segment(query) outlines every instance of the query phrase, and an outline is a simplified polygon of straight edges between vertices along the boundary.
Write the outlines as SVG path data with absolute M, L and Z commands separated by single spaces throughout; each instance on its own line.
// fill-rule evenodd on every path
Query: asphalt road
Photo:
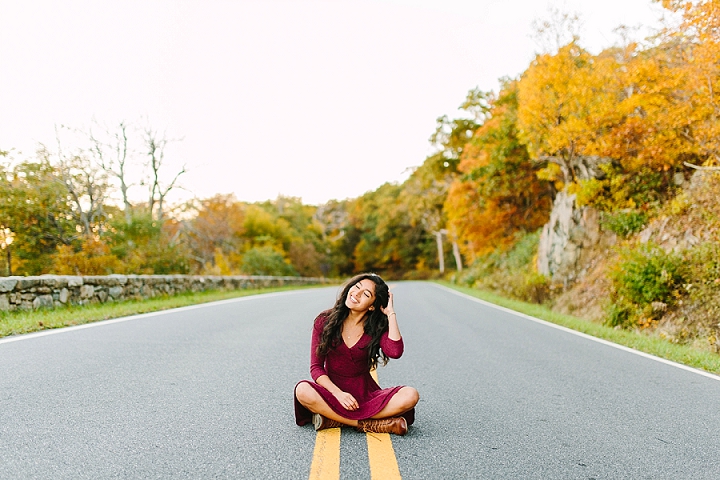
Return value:
M 292 389 L 297 381 L 309 377 L 309 341 L 313 317 L 334 302 L 336 287 L 257 296 L 142 316 L 49 334 L 31 334 L 18 341 L 0 341 L 0 479 L 210 478 L 307 479 L 312 458 L 316 432 L 293 424 Z M 406 346 L 405 356 L 378 371 L 381 385 L 413 385 L 421 392 L 416 422 L 406 437 L 392 437 L 400 471 L 404 479 L 626 479 L 717 479 L 720 475 L 720 381 L 559 330 L 475 301 L 428 283 L 409 282 L 394 284 L 396 310 Z M 344 428 L 341 443 L 341 479 L 370 478 L 364 435 Z

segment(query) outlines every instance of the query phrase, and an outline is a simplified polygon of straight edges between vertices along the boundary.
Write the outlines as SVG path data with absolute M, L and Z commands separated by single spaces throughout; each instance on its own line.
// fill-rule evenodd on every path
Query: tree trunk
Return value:
M 460 254 L 459 247 L 456 241 L 453 241 L 452 244 L 454 257 L 456 262 L 456 265 L 458 272 L 462 272 L 463 267 L 462 266 L 462 259 Z
M 444 273 L 444 257 L 442 237 L 443 233 L 442 231 L 437 231 L 439 232 L 435 232 L 437 243 L 438 252 L 439 268 L 441 274 Z

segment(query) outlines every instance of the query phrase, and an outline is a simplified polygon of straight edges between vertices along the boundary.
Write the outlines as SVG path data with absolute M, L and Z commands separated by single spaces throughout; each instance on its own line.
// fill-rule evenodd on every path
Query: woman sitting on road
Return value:
M 389 358 L 398 358 L 402 355 L 404 347 L 393 306 L 393 295 L 384 281 L 376 274 L 361 274 L 351 279 L 344 287 L 333 308 L 320 313 L 315 320 L 312 336 L 310 373 L 315 382 L 304 380 L 295 386 L 295 412 L 297 425 L 304 425 L 312 421 L 317 430 L 345 425 L 352 426 L 362 432 L 405 434 L 414 420 L 414 408 L 419 398 L 417 390 L 407 385 L 381 389 L 369 372 L 381 361 L 385 365 Z

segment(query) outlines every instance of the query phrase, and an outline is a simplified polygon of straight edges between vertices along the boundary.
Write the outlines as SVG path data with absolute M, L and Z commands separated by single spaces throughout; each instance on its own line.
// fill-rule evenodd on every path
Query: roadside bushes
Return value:
M 617 261 L 611 268 L 609 274 L 613 288 L 607 323 L 612 326 L 630 327 L 635 326 L 645 327 L 650 326 L 672 305 L 683 295 L 686 271 L 685 272 L 683 255 L 673 252 L 667 253 L 663 248 L 651 242 L 621 249 Z
M 611 231 L 622 238 L 626 238 L 633 234 L 637 233 L 642 230 L 648 221 L 648 215 L 644 212 L 640 212 L 632 210 L 623 210 L 611 213 L 602 212 L 600 224 L 603 229 Z
M 285 259 L 280 251 L 272 246 L 267 245 L 252 248 L 245 253 L 242 258 L 242 273 L 250 275 L 264 275 L 287 276 L 298 276 L 297 272 L 293 266 Z
M 524 301 L 541 304 L 549 300 L 551 295 L 549 279 L 537 272 L 535 264 L 541 229 L 534 232 L 518 235 L 512 248 L 506 251 L 498 249 L 491 253 L 478 258 L 459 282 L 477 288 L 489 290 Z
M 684 266 L 686 282 L 684 286 L 687 292 L 687 301 L 678 310 L 676 316 L 695 336 L 706 337 L 717 353 L 720 340 L 720 325 L 717 321 L 720 317 L 720 244 L 707 242 L 697 246 L 686 252 Z

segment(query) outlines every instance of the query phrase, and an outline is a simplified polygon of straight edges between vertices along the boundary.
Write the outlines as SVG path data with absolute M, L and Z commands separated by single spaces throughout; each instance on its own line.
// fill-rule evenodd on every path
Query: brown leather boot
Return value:
M 358 421 L 357 431 L 361 432 L 378 433 L 390 433 L 403 436 L 408 432 L 407 420 L 403 417 L 389 417 L 391 418 L 377 419 L 370 419 Z
M 316 431 L 322 430 L 324 429 L 341 427 L 342 425 L 341 423 L 330 419 L 319 414 L 313 414 L 312 420 Z

